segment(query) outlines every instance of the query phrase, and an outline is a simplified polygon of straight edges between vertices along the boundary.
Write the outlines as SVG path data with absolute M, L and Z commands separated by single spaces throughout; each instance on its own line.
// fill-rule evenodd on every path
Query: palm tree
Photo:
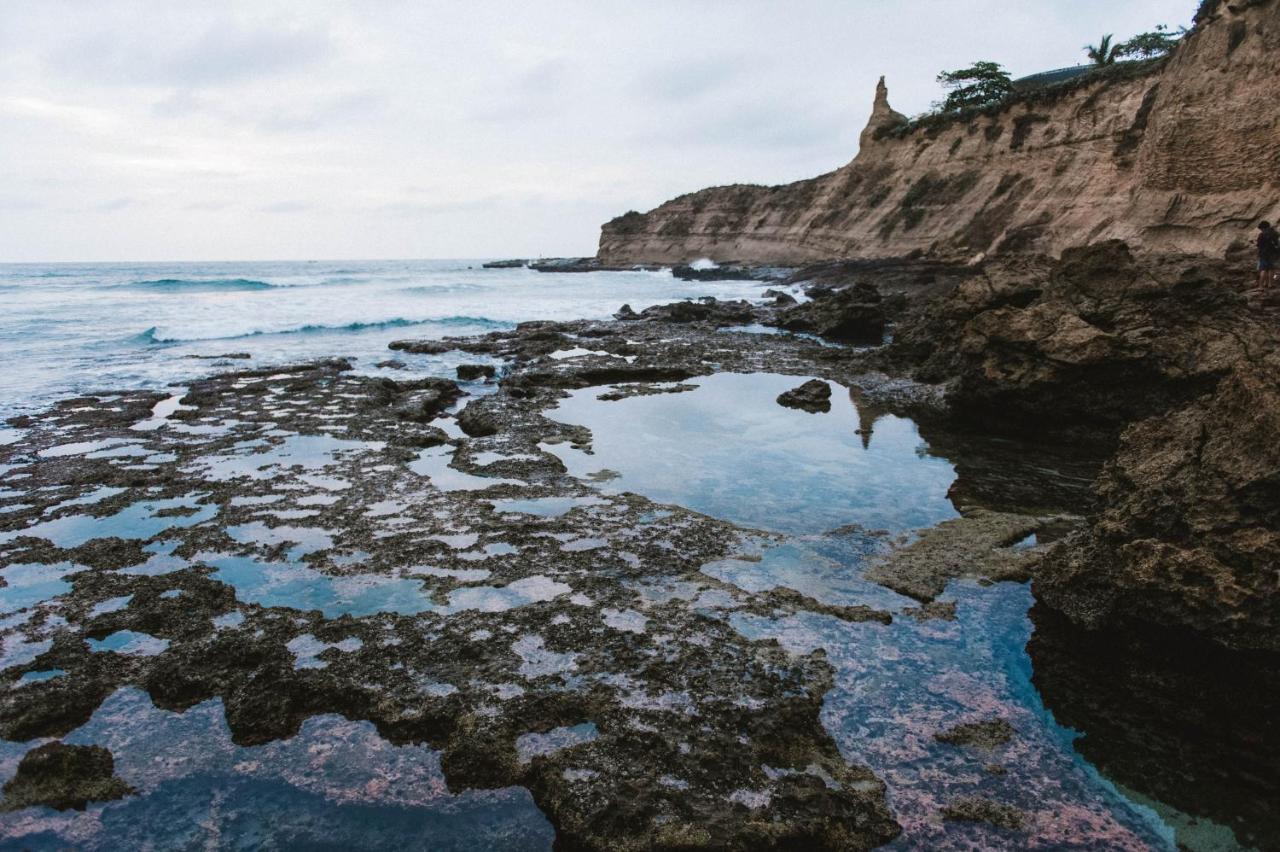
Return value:
M 1113 34 L 1107 34 L 1102 37 L 1098 45 L 1087 45 L 1083 48 L 1090 60 L 1097 66 L 1107 66 L 1115 63 L 1118 58 L 1116 48 L 1113 44 Z

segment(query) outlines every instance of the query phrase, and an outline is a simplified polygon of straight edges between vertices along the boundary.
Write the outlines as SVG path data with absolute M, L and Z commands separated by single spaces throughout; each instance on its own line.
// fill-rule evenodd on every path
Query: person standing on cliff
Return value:
M 1275 285 L 1275 268 L 1280 259 L 1280 236 L 1270 222 L 1264 221 L 1259 224 L 1259 235 L 1257 240 L 1258 256 L 1258 269 L 1259 273 L 1258 286 L 1265 292 Z

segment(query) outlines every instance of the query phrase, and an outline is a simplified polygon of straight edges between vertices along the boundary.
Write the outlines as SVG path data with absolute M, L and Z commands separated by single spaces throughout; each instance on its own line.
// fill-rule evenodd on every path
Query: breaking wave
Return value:
M 343 325 L 308 324 L 294 328 L 249 331 L 241 334 L 198 336 L 186 336 L 153 326 L 132 338 L 137 342 L 150 345 L 159 345 L 212 340 L 232 340 L 273 335 L 354 333 L 363 331 L 426 326 L 467 327 L 486 329 L 509 328 L 513 324 L 479 317 L 453 316 L 439 319 L 411 320 L 400 318 L 374 322 L 355 322 Z
M 236 278 L 232 279 L 162 279 L 139 281 L 119 286 L 131 289 L 145 290 L 155 292 L 219 292 L 260 291 L 276 289 L 276 285 L 257 280 Z

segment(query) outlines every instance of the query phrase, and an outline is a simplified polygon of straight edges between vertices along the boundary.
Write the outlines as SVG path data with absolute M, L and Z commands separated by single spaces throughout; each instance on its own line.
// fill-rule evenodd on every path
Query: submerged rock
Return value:
M 830 386 L 827 382 L 815 379 L 805 383 L 799 387 L 781 394 L 777 399 L 778 404 L 784 407 L 807 411 L 813 413 L 825 413 L 831 410 L 831 398 L 832 392 Z
M 953 821 L 974 822 L 984 822 L 1000 828 L 1015 830 L 1022 829 L 1026 822 L 1026 816 L 1019 809 L 982 797 L 971 796 L 958 799 L 947 805 L 942 812 L 944 819 Z
M 1007 743 L 1013 738 L 1015 731 L 1008 721 L 1000 718 L 981 722 L 961 724 L 933 736 L 938 741 L 953 745 L 971 747 L 987 750 L 992 750 Z
M 114 762 L 110 751 L 100 746 L 67 745 L 60 742 L 51 742 L 36 748 L 24 755 L 13 778 L 4 785 L 4 797 L 0 804 L 0 809 L 10 811 L 40 805 L 60 810 L 74 809 L 83 811 L 89 802 L 117 800 L 131 794 L 134 790 L 114 774 Z

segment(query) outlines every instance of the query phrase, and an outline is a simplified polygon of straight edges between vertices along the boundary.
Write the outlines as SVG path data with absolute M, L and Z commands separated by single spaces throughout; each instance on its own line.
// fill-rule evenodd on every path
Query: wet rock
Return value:
M 456 371 L 458 379 L 464 381 L 473 381 L 481 379 L 491 379 L 495 377 L 496 373 L 496 366 L 488 364 L 464 364 L 458 366 Z
M 786 307 L 798 304 L 798 300 L 788 293 L 774 289 L 768 289 L 762 294 L 764 297 L 773 299 L 775 307 Z
M 823 288 L 814 288 L 809 291 L 812 301 L 783 310 L 770 324 L 790 331 L 810 333 L 835 341 L 856 344 L 873 345 L 882 343 L 886 321 L 881 295 L 873 284 L 859 283 L 834 291 Z
M 942 812 L 944 819 L 954 821 L 986 823 L 1003 829 L 1016 830 L 1022 829 L 1026 822 L 1026 817 L 1019 809 L 983 797 L 969 796 L 957 799 L 946 806 Z
M 778 404 L 784 407 L 807 411 L 811 413 L 828 413 L 831 409 L 830 399 L 832 394 L 830 386 L 827 382 L 815 379 L 805 383 L 799 387 L 781 394 L 777 399 Z
M 456 347 L 446 342 L 433 340 L 398 340 L 390 343 L 389 348 L 395 351 L 402 351 L 415 354 L 439 355 L 454 351 Z
M 614 315 L 615 319 L 622 321 L 637 321 L 640 317 L 629 304 L 624 304 Z
M 933 736 L 938 741 L 952 745 L 976 748 L 989 751 L 1007 743 L 1013 738 L 1015 731 L 1011 724 L 1002 718 L 978 722 L 961 724 Z
M 484 437 L 497 434 L 502 428 L 502 421 L 491 409 L 489 404 L 484 399 L 471 401 L 457 416 L 458 427 L 470 437 Z
M 51 742 L 33 749 L 24 755 L 12 780 L 6 783 L 0 809 L 11 811 L 34 806 L 44 806 L 62 810 L 72 809 L 83 810 L 89 802 L 117 800 L 132 793 L 133 789 L 114 774 L 114 764 L 111 752 L 100 746 L 66 745 L 60 742 Z
M 375 366 L 381 369 L 393 369 L 400 370 L 405 369 L 407 365 L 402 361 L 394 359 L 389 359 L 377 363 Z
M 511 259 L 507 260 L 503 260 L 487 262 L 481 266 L 486 269 L 508 269 L 523 268 L 529 265 L 530 261 L 527 259 Z
M 453 381 L 432 378 L 420 380 L 410 383 L 396 383 L 385 379 L 382 387 L 391 400 L 392 409 L 399 418 L 422 423 L 428 423 L 456 402 L 464 393 Z
M 782 267 L 762 266 L 746 266 L 735 264 L 725 264 L 706 268 L 697 268 L 686 265 L 678 265 L 671 268 L 672 276 L 687 281 L 716 281 L 739 280 L 770 281 L 780 280 L 788 276 L 792 270 Z
M 1042 556 L 1042 552 L 1034 548 L 1014 547 L 1042 527 L 1059 519 L 977 510 L 971 510 L 966 516 L 945 522 L 922 532 L 914 542 L 893 552 L 871 566 L 866 573 L 866 578 L 923 602 L 928 603 L 941 594 L 950 580 L 959 577 L 980 577 L 993 580 L 1026 581 Z
M 806 611 L 829 616 L 852 623 L 873 622 L 887 625 L 892 623 L 892 614 L 863 605 L 847 606 L 827 604 L 789 588 L 777 587 L 760 594 L 747 605 L 746 611 L 769 617 L 777 617 L 779 613 L 790 614 L 799 611 Z
M 680 324 L 698 322 L 707 322 L 719 325 L 734 325 L 752 321 L 755 316 L 755 309 L 750 303 L 743 301 L 722 302 L 711 297 L 695 302 L 688 301 L 654 306 L 646 309 L 638 315 L 642 320 L 676 323 Z

